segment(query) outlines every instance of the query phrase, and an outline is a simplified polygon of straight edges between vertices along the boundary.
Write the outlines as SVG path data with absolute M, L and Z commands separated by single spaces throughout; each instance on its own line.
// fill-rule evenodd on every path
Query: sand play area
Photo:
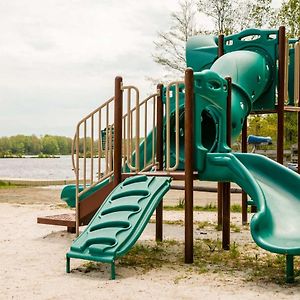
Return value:
M 230 251 L 223 251 L 220 246 L 221 232 L 216 229 L 216 211 L 194 211 L 194 224 L 195 254 L 194 265 L 183 264 L 184 252 L 184 243 L 183 210 L 164 210 L 164 242 L 158 244 L 154 243 L 155 229 L 154 218 L 149 224 L 135 247 L 116 264 L 116 280 L 109 280 L 109 266 L 78 260 L 71 260 L 71 274 L 65 274 L 65 255 L 76 235 L 67 232 L 63 227 L 36 224 L 36 217 L 67 212 L 71 211 L 59 200 L 60 188 L 35 188 L 18 188 L 0 189 L 0 217 L 2 221 L 2 229 L 0 233 L 0 263 L 1 267 L 0 286 L 0 299 L 245 299 L 300 299 L 300 282 L 298 278 L 294 284 L 284 284 L 284 257 L 271 254 L 258 248 L 252 241 L 248 226 L 242 226 L 240 212 L 232 213 L 232 246 Z M 196 204 L 204 206 L 210 203 L 215 203 L 216 195 L 211 193 L 196 193 Z M 176 206 L 183 195 L 180 191 L 170 191 L 165 200 L 166 204 Z M 233 203 L 239 203 L 240 195 L 233 195 Z M 299 270 L 299 262 L 296 258 L 296 266 Z

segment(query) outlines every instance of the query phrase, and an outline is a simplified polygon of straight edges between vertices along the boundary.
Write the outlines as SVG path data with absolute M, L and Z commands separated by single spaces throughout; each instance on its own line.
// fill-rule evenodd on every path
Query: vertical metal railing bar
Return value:
M 169 84 L 166 88 L 166 168 L 167 172 L 169 172 L 170 166 L 170 85 L 172 84 Z
M 93 182 L 94 164 L 94 115 L 92 115 L 91 118 L 91 155 L 90 153 L 91 157 L 91 168 L 90 179 L 90 183 L 92 186 Z
M 106 133 L 105 140 L 106 138 L 105 145 L 105 163 L 106 167 L 105 170 L 105 174 L 107 174 L 109 169 L 109 162 L 108 158 L 109 152 L 108 146 L 109 142 L 109 104 L 107 104 L 106 107 L 106 127 L 105 129 Z
M 131 121 L 132 117 L 131 112 L 131 88 L 128 88 L 127 91 L 127 119 L 128 124 L 127 127 L 127 134 L 128 144 L 127 151 L 128 149 L 127 156 L 127 162 L 128 166 L 131 165 L 131 129 Z
M 289 42 L 288 38 L 286 38 L 285 45 L 286 49 L 285 50 L 285 70 L 284 74 L 285 78 L 284 95 L 284 98 L 285 102 L 288 102 L 288 82 L 289 78 L 288 74 L 289 56 Z
M 140 114 L 139 97 L 139 90 L 135 88 L 134 87 L 136 94 L 136 143 L 135 147 L 136 155 L 136 171 L 137 173 L 140 169 L 140 153 L 139 149 L 140 135 Z
M 131 112 L 130 117 L 130 135 L 129 139 L 130 143 L 129 151 L 128 155 L 130 159 L 129 162 L 130 162 L 130 166 L 131 170 L 134 170 L 134 167 L 132 165 L 132 157 L 131 155 L 133 151 L 132 149 L 133 147 L 133 117 Z
M 175 171 L 177 168 L 179 164 L 179 83 L 176 83 L 175 96 L 175 116 L 176 120 L 175 125 L 175 132 L 176 130 L 175 140 L 176 146 L 175 144 L 176 158 L 176 162 L 174 167 L 170 169 L 172 170 L 170 171 Z
M 122 149 L 123 163 L 122 162 L 123 167 L 123 171 L 125 171 L 126 158 L 127 150 L 126 132 L 126 116 L 124 116 L 123 119 L 123 145 Z
M 83 170 L 83 183 L 85 189 L 86 187 L 86 168 L 87 170 L 86 163 L 86 140 L 87 128 L 86 119 L 84 122 L 84 131 L 83 148 L 83 165 L 84 163 Z
M 156 109 L 157 95 L 154 95 L 153 98 L 153 116 L 152 133 L 152 165 L 156 164 L 155 163 L 155 143 L 157 134 L 156 131 Z
M 102 145 L 101 128 L 101 109 L 99 109 L 98 116 L 98 174 L 97 179 L 99 180 L 101 176 L 101 165 L 102 149 Z
M 113 125 L 111 125 L 109 131 L 109 172 L 113 170 L 113 144 L 112 140 L 114 132 L 113 129 L 114 129 Z
M 144 168 L 146 167 L 147 163 L 147 115 L 148 117 L 147 110 L 147 102 L 145 102 L 144 119 Z
M 167 172 L 174 171 L 178 168 L 179 162 L 179 108 L 179 85 L 184 83 L 181 81 L 175 81 L 177 82 L 172 82 L 167 86 L 166 93 L 166 147 L 166 168 Z M 170 87 L 175 85 L 175 165 L 171 167 L 170 164 L 170 110 Z
M 295 105 L 299 105 L 299 98 L 300 80 L 300 42 L 297 42 L 295 45 L 295 53 L 294 72 L 294 99 Z
M 75 222 L 75 226 L 76 236 L 80 235 L 79 234 L 79 223 L 80 219 L 79 202 L 79 126 L 78 124 L 76 131 L 76 167 L 75 171 L 76 179 L 76 197 L 75 199 L 76 203 Z
M 134 86 L 123 86 L 122 88 L 123 90 L 127 90 L 128 94 L 127 101 L 127 112 L 129 119 L 128 118 L 128 123 L 130 126 L 130 130 L 128 130 L 129 135 L 131 135 L 130 138 L 130 145 L 127 158 L 127 164 L 129 168 L 133 171 L 138 172 L 140 163 L 139 164 L 140 154 L 139 147 L 140 129 L 140 125 L 139 112 L 140 108 L 139 101 L 139 90 Z M 135 123 L 135 165 L 133 168 L 131 159 L 132 147 L 132 136 L 133 126 L 132 117 L 133 119 L 131 108 L 131 90 L 134 90 L 136 94 L 135 109 L 136 122 Z

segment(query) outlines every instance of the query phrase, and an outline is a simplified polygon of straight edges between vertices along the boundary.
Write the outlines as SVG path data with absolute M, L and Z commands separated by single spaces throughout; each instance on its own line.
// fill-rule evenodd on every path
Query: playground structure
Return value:
M 111 263 L 113 279 L 115 275 L 115 259 L 127 252 L 137 239 L 156 207 L 156 240 L 162 240 L 162 197 L 169 188 L 170 178 L 185 180 L 185 263 L 193 263 L 193 180 L 219 181 L 218 212 L 218 223 L 222 225 L 222 241 L 224 250 L 230 248 L 230 182 L 236 182 L 243 190 L 243 222 L 247 221 L 247 194 L 257 210 L 250 223 L 252 237 L 259 246 L 269 251 L 286 255 L 287 263 L 286 273 L 288 283 L 294 280 L 293 257 L 300 254 L 300 227 L 298 223 L 300 208 L 299 175 L 281 165 L 283 161 L 283 141 L 284 111 L 294 111 L 298 113 L 298 130 L 300 126 L 299 94 L 300 52 L 299 40 L 286 40 L 284 26 L 278 30 L 263 30 L 249 29 L 238 34 L 225 37 L 202 36 L 191 38 L 187 44 L 187 68 L 184 81 L 171 82 L 166 88 L 159 84 L 156 92 L 143 101 L 139 101 L 139 92 L 136 87 L 123 85 L 121 77 L 116 78 L 114 96 L 78 123 L 74 140 L 73 166 L 76 174 L 76 186 L 68 186 L 61 195 L 67 200 L 69 205 L 76 207 L 76 218 L 65 216 L 39 218 L 38 222 L 64 225 L 79 234 L 79 226 L 90 223 L 86 230 L 76 239 L 67 255 L 67 272 L 70 272 L 70 257 Z M 277 163 L 260 155 L 241 153 L 232 153 L 230 146 L 242 130 L 242 150 L 247 153 L 247 116 L 251 113 L 278 113 Z M 104 154 L 104 164 L 101 158 Z

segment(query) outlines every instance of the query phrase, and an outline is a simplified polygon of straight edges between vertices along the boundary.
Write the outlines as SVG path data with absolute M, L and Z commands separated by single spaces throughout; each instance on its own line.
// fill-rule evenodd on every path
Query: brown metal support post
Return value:
M 298 127 L 298 134 L 297 138 L 298 148 L 297 152 L 298 150 L 298 172 L 300 175 L 300 112 L 297 113 L 298 121 L 297 119 Z M 300 99 L 298 105 L 300 108 Z M 300 98 L 300 91 L 299 93 L 299 100 Z
M 218 38 L 218 57 L 222 57 L 220 56 L 224 55 L 224 34 L 220 34 Z
M 225 250 L 229 250 L 230 246 L 230 182 L 226 182 L 224 183 L 223 184 L 223 217 L 222 238 L 222 248 Z M 228 84 L 228 92 L 227 101 L 226 118 L 227 144 L 230 148 L 231 146 L 231 92 L 231 85 L 232 83 L 231 78 L 227 77 L 226 79 Z
M 164 115 L 163 108 L 162 96 L 163 90 L 163 85 L 158 83 L 157 87 L 158 93 L 156 109 L 157 109 L 156 113 L 157 119 L 157 125 L 156 130 L 157 134 L 156 145 L 156 159 L 158 163 L 158 167 L 157 170 L 162 172 L 163 168 L 163 119 Z M 156 241 L 162 241 L 163 237 L 163 198 L 157 207 L 156 212 Z
M 284 105 L 285 97 L 284 93 L 285 79 L 285 57 L 286 45 L 285 47 L 286 40 L 285 27 L 282 25 L 279 29 L 278 55 L 278 93 L 277 116 L 278 117 L 277 124 L 277 162 L 283 165 L 284 143 Z
M 193 70 L 189 67 L 185 72 L 185 103 L 184 126 L 185 130 L 184 141 L 185 163 L 185 263 L 193 263 L 193 182 L 194 160 L 194 79 Z
M 223 184 L 222 182 L 218 182 L 217 187 L 217 217 L 218 227 L 221 228 L 223 223 Z
M 114 110 L 114 165 L 114 186 L 116 186 L 121 183 L 122 179 L 121 180 L 122 174 L 122 128 L 123 102 L 122 79 L 123 78 L 119 76 L 115 78 L 115 87 Z
M 242 223 L 243 225 L 247 224 L 247 207 L 248 209 L 247 200 L 247 195 L 243 190 L 242 195 Z M 245 118 L 242 131 L 242 153 L 247 153 L 247 118 Z
M 223 223 L 223 218 L 222 220 L 223 214 L 223 184 L 222 182 L 218 182 L 217 189 L 218 189 L 217 198 L 218 218 L 217 216 L 218 227 L 221 227 Z M 224 56 L 224 36 L 222 33 L 218 38 L 218 57 L 221 57 L 223 54 Z
M 298 125 L 298 129 L 297 142 L 298 146 L 297 147 L 298 151 L 297 149 L 298 153 L 298 174 L 300 174 L 300 112 L 297 113 L 298 121 L 297 119 Z
M 298 172 L 300 175 L 300 112 L 297 113 L 298 121 L 297 119 L 298 127 L 298 133 L 297 138 L 298 148 L 297 152 L 298 150 Z M 300 90 L 299 88 L 298 103 L 298 107 L 300 107 Z M 300 42 L 300 38 L 298 38 L 299 43 Z

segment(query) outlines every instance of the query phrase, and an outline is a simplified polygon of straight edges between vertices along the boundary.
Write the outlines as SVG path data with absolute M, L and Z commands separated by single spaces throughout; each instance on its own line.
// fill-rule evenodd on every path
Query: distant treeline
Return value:
M 36 135 L 27 136 L 23 135 L 15 135 L 17 136 L 5 137 L 0 137 L 0 157 L 20 156 L 27 155 L 66 155 L 71 154 L 72 139 L 68 137 L 60 136 L 56 136 L 46 135 L 41 137 L 37 137 Z

